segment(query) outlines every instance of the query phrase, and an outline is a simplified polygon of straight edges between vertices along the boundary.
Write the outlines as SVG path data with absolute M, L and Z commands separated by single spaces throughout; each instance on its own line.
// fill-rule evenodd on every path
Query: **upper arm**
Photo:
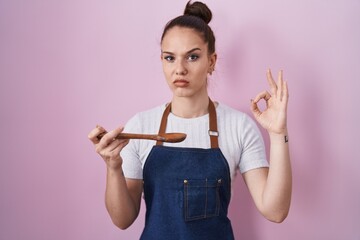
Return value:
M 261 213 L 262 211 L 262 198 L 266 183 L 268 174 L 268 168 L 266 167 L 260 167 L 262 168 L 258 168 L 250 170 L 242 174 L 245 183 L 252 197 L 257 208 Z
M 134 204 L 137 214 L 137 216 L 140 210 L 141 198 L 143 190 L 143 180 L 141 179 L 134 179 L 126 178 L 126 182 L 128 190 Z
M 254 170 L 263 167 L 268 167 L 269 165 L 266 159 L 266 155 L 265 146 L 261 133 L 255 122 L 248 116 L 244 114 L 241 124 L 241 132 L 239 132 L 240 140 L 241 146 L 240 144 L 241 153 L 239 166 L 240 172 L 245 173 L 243 172 L 248 172 L 253 169 Z

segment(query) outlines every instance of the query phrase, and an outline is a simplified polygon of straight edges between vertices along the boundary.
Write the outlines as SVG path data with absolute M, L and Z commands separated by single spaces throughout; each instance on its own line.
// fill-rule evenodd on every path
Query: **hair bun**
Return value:
M 195 1 L 197 2 L 192 3 L 189 1 L 186 6 L 184 11 L 184 15 L 189 15 L 198 17 L 208 24 L 211 20 L 212 19 L 212 15 L 211 11 L 207 6 L 207 5 L 201 2 Z

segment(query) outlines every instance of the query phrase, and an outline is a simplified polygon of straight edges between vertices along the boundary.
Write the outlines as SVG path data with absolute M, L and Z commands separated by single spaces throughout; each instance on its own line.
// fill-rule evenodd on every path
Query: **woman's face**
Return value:
M 214 53 L 210 55 L 208 53 L 208 44 L 204 42 L 199 33 L 192 29 L 183 27 L 173 27 L 167 31 L 162 41 L 161 48 L 161 56 L 163 69 L 167 82 L 175 97 L 195 97 L 204 94 L 207 96 L 207 75 L 213 71 L 216 61 L 216 54 Z

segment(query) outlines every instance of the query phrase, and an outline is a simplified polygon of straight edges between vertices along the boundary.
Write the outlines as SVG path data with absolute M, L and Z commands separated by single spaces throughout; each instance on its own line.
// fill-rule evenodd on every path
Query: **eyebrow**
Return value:
M 190 50 L 185 53 L 188 54 L 193 52 L 197 50 L 201 50 L 200 51 L 202 50 L 199 48 L 194 48 Z M 162 54 L 167 54 L 174 55 L 174 53 L 167 51 L 162 51 Z

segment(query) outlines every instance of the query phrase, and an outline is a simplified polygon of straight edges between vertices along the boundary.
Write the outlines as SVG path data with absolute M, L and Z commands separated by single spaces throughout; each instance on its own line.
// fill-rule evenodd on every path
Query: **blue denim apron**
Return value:
M 231 182 L 229 166 L 218 145 L 218 138 L 216 112 L 213 102 L 209 99 L 209 132 L 211 143 L 211 149 L 173 147 L 163 146 L 160 141 L 153 147 L 147 159 L 143 170 L 144 190 L 144 195 L 146 206 L 146 214 L 145 227 L 140 239 L 145 240 L 155 239 L 160 240 L 201 240 L 229 240 L 234 238 L 230 221 L 227 215 L 231 192 Z M 168 116 L 171 110 L 171 103 L 165 110 L 162 119 L 159 134 L 165 133 Z

